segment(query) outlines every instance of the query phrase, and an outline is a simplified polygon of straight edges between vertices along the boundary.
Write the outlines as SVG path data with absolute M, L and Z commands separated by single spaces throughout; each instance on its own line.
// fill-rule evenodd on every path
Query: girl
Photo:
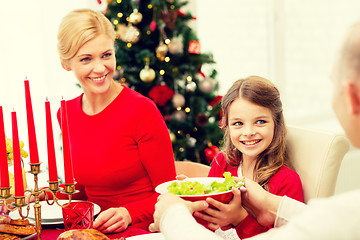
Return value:
M 125 231 L 130 225 L 132 229 L 143 229 L 143 231 L 132 231 L 133 235 L 148 230 L 148 226 L 152 221 L 152 216 L 158 195 L 154 189 L 158 184 L 175 179 L 175 167 L 171 142 L 168 131 L 162 116 L 153 101 L 113 80 L 114 71 L 116 67 L 114 45 L 115 33 L 111 22 L 101 13 L 86 9 L 73 11 L 64 17 L 60 25 L 58 35 L 58 50 L 62 66 L 66 71 L 73 71 L 83 90 L 81 95 L 66 102 L 74 174 L 80 194 L 75 198 L 88 200 L 99 205 L 102 211 L 94 222 L 94 228 L 106 233 Z
M 255 181 L 268 191 L 279 196 L 285 195 L 299 201 L 303 201 L 303 192 L 300 178 L 296 172 L 287 167 L 290 163 L 286 156 L 286 126 L 284 120 L 279 92 L 277 88 L 268 80 L 257 76 L 250 77 L 236 81 L 223 98 L 221 104 L 223 115 L 221 127 L 225 130 L 223 151 L 214 160 L 208 177 L 221 177 L 225 171 L 229 171 L 234 176 L 244 177 Z M 209 228 L 214 229 L 230 225 L 236 227 L 238 235 L 241 239 L 249 237 L 268 230 L 273 226 L 261 226 L 239 203 L 239 191 L 234 190 L 234 199 L 228 204 L 223 204 L 210 198 L 206 201 L 210 204 L 216 206 L 217 210 L 209 208 L 203 211 L 209 215 L 196 211 L 195 216 L 200 217 L 209 222 Z

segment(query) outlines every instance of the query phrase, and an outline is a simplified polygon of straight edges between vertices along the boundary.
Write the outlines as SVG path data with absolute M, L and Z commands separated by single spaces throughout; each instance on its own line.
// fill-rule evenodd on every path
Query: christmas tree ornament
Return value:
M 176 140 L 176 135 L 172 132 L 169 133 L 171 141 L 171 142 L 175 142 Z
M 117 31 L 116 31 L 118 34 L 120 39 L 125 42 L 132 43 L 136 43 L 139 41 L 140 37 L 140 32 L 138 28 L 129 23 L 128 25 L 122 24 L 118 24 L 117 27 Z
M 168 45 L 168 49 L 171 54 L 182 54 L 183 52 L 183 45 L 182 41 L 178 38 L 173 38 Z
M 174 118 L 178 120 L 179 121 L 184 121 L 186 118 L 186 113 L 182 110 L 178 110 L 176 111 L 172 114 L 172 118 Z
M 201 92 L 202 91 L 204 93 L 211 93 L 215 88 L 215 84 L 213 80 L 209 77 L 206 77 L 199 82 L 199 86 L 198 86 Z
M 129 21 L 133 24 L 135 24 L 135 25 L 141 22 L 143 18 L 142 14 L 139 11 L 138 13 L 138 9 L 135 8 L 132 13 L 131 13 L 129 17 Z
M 166 44 L 161 42 L 160 42 L 157 48 L 156 49 L 156 56 L 159 60 L 163 61 L 164 60 L 166 55 L 168 51 L 168 48 Z
M 174 30 L 177 16 L 177 11 L 170 9 L 171 10 L 165 9 L 167 10 L 162 10 L 160 14 L 160 19 L 163 20 L 167 28 L 171 30 L 172 31 Z
M 218 154 L 219 153 L 219 149 L 218 147 L 214 145 L 211 145 L 206 148 L 205 147 L 204 153 L 206 157 L 206 159 L 209 165 L 211 164 L 214 159 Z
M 193 40 L 189 42 L 188 52 L 194 54 L 200 54 L 201 47 L 199 41 L 195 40 Z
M 152 68 L 151 69 L 147 63 L 144 68 L 140 71 L 139 75 L 141 80 L 144 82 L 151 82 L 155 79 L 156 75 L 155 71 Z
M 173 105 L 175 108 L 182 107 L 185 105 L 185 100 L 184 96 L 178 93 L 177 93 L 173 95 L 172 101 Z
M 174 93 L 174 91 L 165 84 L 159 84 L 161 85 L 154 86 L 149 92 L 149 97 L 153 99 L 156 104 L 162 107 L 166 105 L 169 100 L 173 97 Z
M 213 107 L 218 104 L 220 104 L 222 98 L 223 97 L 219 95 L 215 97 L 209 102 L 209 105 Z
M 195 82 L 191 81 L 188 81 L 186 85 L 186 87 L 185 87 L 188 92 L 193 92 L 195 91 L 197 87 Z
M 196 116 L 195 121 L 196 125 L 199 127 L 204 127 L 209 121 L 209 119 L 207 115 L 203 113 L 200 113 Z
M 193 137 L 189 137 L 187 142 L 190 147 L 195 147 L 197 140 Z

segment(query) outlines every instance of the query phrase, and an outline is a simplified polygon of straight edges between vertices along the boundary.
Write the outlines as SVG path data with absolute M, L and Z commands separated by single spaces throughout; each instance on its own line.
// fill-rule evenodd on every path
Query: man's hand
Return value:
M 251 214 L 261 225 L 266 226 L 274 224 L 276 217 L 277 210 L 279 206 L 282 197 L 272 194 L 268 192 L 264 189 L 257 183 L 249 179 L 245 178 L 245 188 L 241 189 L 242 199 L 242 204 L 249 214 Z
M 205 202 L 207 201 L 200 201 L 194 202 L 186 201 L 175 195 L 170 193 L 166 193 L 159 196 L 158 201 L 155 205 L 154 219 L 154 223 L 150 224 L 149 229 L 152 232 L 160 231 L 160 222 L 161 218 L 167 209 L 171 206 L 177 203 L 180 203 L 185 205 L 188 209 L 191 214 L 195 211 L 201 211 L 207 208 L 208 208 L 208 203 Z

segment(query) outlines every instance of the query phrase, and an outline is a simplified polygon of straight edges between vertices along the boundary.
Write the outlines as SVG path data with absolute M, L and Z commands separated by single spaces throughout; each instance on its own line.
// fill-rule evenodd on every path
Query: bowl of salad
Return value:
M 235 183 L 235 177 L 228 172 L 223 173 L 224 178 L 218 177 L 209 177 L 187 178 L 183 180 L 175 180 L 166 182 L 159 185 L 155 188 L 155 191 L 161 194 L 169 192 L 179 196 L 185 200 L 191 201 L 195 201 L 204 200 L 209 197 L 214 199 L 223 203 L 228 203 L 232 199 L 233 195 L 231 190 L 233 186 L 234 187 L 239 188 L 245 184 L 241 181 Z

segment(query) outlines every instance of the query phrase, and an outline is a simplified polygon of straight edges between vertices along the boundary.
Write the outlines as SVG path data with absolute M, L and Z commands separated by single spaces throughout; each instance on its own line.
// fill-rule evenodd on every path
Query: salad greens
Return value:
M 167 187 L 168 192 L 172 193 L 176 195 L 196 195 L 211 194 L 224 192 L 232 189 L 232 187 L 238 188 L 244 185 L 244 181 L 235 182 L 235 178 L 233 175 L 232 177 L 230 172 L 224 172 L 223 176 L 225 177 L 224 182 L 219 182 L 213 181 L 212 183 L 206 184 L 202 184 L 197 181 L 179 181 L 181 182 L 176 181 L 171 184 Z

